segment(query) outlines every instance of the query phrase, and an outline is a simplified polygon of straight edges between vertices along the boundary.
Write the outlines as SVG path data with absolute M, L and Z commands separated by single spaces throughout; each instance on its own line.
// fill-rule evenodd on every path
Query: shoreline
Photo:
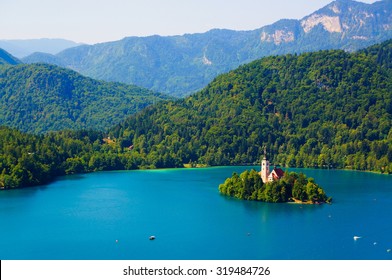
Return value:
M 183 167 L 165 168 L 145 168 L 141 167 L 133 169 L 103 170 L 89 171 L 77 173 L 59 175 L 49 179 L 46 183 L 41 184 L 37 184 L 12 188 L 8 188 L 4 186 L 0 187 L 0 191 L 6 191 L 16 189 L 28 188 L 31 187 L 44 186 L 56 180 L 60 177 L 71 175 L 79 175 L 100 172 L 123 171 L 147 170 L 153 170 L 176 169 L 200 169 L 204 168 L 225 167 L 232 167 L 236 166 L 240 167 L 251 166 L 259 167 L 258 163 L 255 165 L 249 164 L 227 165 L 212 166 L 205 164 L 195 164 L 195 166 L 189 166 L 189 164 L 183 164 Z M 380 175 L 388 175 L 386 176 L 392 175 L 392 173 L 382 173 L 378 171 L 364 170 L 358 170 L 346 168 L 326 168 L 304 167 L 283 167 L 289 169 L 303 169 L 326 170 L 333 170 L 357 172 L 370 173 Z M 314 203 L 294 202 L 294 201 L 290 203 L 303 204 L 316 204 Z M 291 202 L 286 202 L 289 203 Z
M 318 203 L 314 203 L 311 201 L 302 201 L 294 198 L 290 198 L 288 202 L 286 203 L 293 204 L 304 204 L 309 205 L 316 204 Z M 319 202 L 318 204 L 320 204 Z
M 286 203 L 290 204 L 294 204 L 309 205 L 319 205 L 327 203 L 328 202 L 318 202 L 306 201 L 302 201 L 294 198 L 290 198 L 290 200 Z

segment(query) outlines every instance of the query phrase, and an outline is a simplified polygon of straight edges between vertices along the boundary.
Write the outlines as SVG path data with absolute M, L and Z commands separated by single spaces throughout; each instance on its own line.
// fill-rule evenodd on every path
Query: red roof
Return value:
M 281 178 L 284 176 L 284 171 L 282 169 L 278 168 L 274 168 L 272 172 L 271 173 L 273 174 L 274 178 L 280 179 Z

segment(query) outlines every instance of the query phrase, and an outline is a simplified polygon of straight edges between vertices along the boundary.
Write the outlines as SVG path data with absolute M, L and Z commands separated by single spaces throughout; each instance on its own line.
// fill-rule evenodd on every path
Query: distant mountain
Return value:
M 73 47 L 80 46 L 80 43 L 76 43 L 72 41 L 63 39 L 28 39 L 26 40 L 0 40 L 0 48 L 4 49 L 8 52 L 17 57 L 20 58 L 30 55 L 36 52 L 42 52 L 52 54 L 56 54 L 66 49 Z
M 120 41 L 106 43 L 90 46 L 86 45 L 65 50 L 54 57 L 50 56 L 36 55 L 25 59 L 26 62 L 49 62 L 73 69 L 88 76 L 109 81 L 116 81 L 134 84 L 158 91 L 178 96 L 184 96 L 201 89 L 220 73 L 226 72 L 243 64 L 265 56 L 292 53 L 299 53 L 329 49 L 340 49 L 352 51 L 392 38 L 392 0 L 386 0 L 368 4 L 347 0 L 338 0 L 300 20 L 281 20 L 271 25 L 252 31 L 212 30 L 202 34 L 189 34 L 181 36 L 162 37 L 158 36 L 126 38 Z
M 25 63 L 29 64 L 38 62 L 42 63 L 51 64 L 55 65 L 62 66 L 63 64 L 61 59 L 52 54 L 41 52 L 36 52 L 22 59 L 24 63 Z
M 178 167 L 184 164 L 223 165 L 259 162 L 265 145 L 273 163 L 291 167 L 348 168 L 392 173 L 392 39 L 384 43 L 353 53 L 338 50 L 322 51 L 297 55 L 272 56 L 260 59 L 218 77 L 203 90 L 184 99 L 173 102 L 165 102 L 147 108 L 111 130 L 111 134 L 126 152 L 132 144 L 132 156 L 146 166 L 159 167 Z
M 4 50 L 2 49 L 0 49 L 0 65 L 4 64 L 8 64 L 15 65 L 21 63 L 18 59 L 14 57 L 10 54 Z
M 105 130 L 120 122 L 130 115 L 158 101 L 168 97 L 134 86 L 117 83 L 111 83 L 99 81 L 84 77 L 76 72 L 51 65 L 40 64 L 22 65 L 15 66 L 0 66 L 0 124 L 15 128 L 27 132 L 40 133 L 68 129 L 86 129 Z

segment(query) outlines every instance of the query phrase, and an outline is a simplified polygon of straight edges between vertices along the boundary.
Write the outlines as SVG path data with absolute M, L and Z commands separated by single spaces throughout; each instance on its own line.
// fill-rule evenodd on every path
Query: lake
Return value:
M 135 171 L 105 172 L 63 177 L 49 185 L 37 187 L 0 192 L 0 259 L 98 260 L 151 259 L 158 260 L 191 259 L 204 260 L 227 259 L 252 260 L 257 259 L 290 260 L 392 259 L 392 176 L 361 172 L 336 170 L 290 169 L 294 171 L 302 171 L 309 177 L 313 177 L 333 199 L 333 205 L 272 204 L 232 199 L 219 194 L 217 186 L 234 172 L 240 173 L 249 167 L 218 167 L 214 168 L 151 170 Z M 156 240 L 150 240 L 149 236 L 155 236 Z M 362 237 L 354 240 L 354 236 Z

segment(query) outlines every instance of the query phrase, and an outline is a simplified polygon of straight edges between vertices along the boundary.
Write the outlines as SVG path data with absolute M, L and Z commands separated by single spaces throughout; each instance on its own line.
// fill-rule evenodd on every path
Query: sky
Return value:
M 187 33 L 202 33 L 214 28 L 221 28 L 237 30 L 253 30 L 272 23 L 283 18 L 300 19 L 333 1 L 330 0 L 201 0 L 0 0 L 0 39 L 27 39 L 50 38 L 62 38 L 81 43 L 91 44 L 119 40 L 127 36 L 172 35 L 181 35 Z M 360 2 L 372 3 L 376 0 L 360 0 Z

